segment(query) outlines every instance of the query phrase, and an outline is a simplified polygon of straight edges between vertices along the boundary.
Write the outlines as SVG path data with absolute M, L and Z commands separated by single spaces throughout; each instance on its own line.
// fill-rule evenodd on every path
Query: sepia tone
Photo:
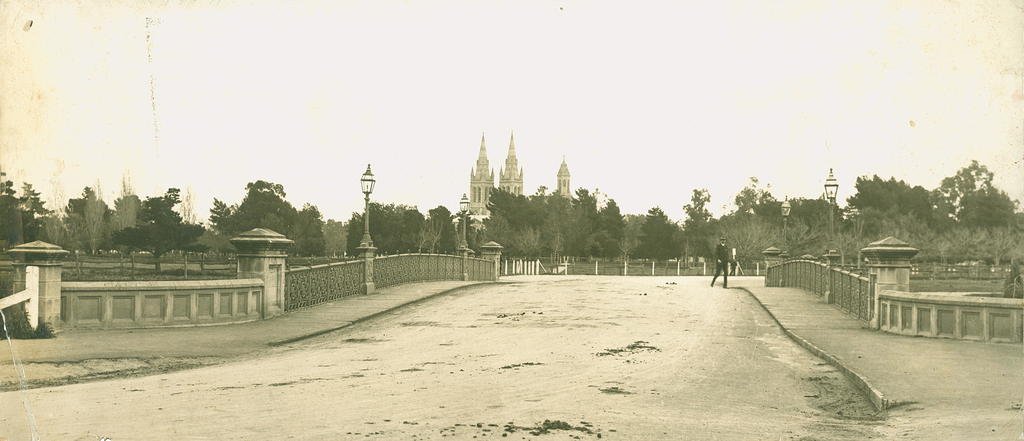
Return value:
M 129 2 L 7 2 L 0 4 L 0 315 L 0 440 L 330 439 L 919 440 L 1003 440 L 1024 438 L 1024 206 L 1024 6 L 1019 2 L 657 2 L 634 4 L 607 2 Z

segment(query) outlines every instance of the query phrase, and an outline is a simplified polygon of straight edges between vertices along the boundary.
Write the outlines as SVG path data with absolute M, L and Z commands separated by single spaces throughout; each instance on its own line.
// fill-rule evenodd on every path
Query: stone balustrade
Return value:
M 61 288 L 60 314 L 64 328 L 130 328 L 235 323 L 260 319 L 261 314 L 263 279 L 242 279 L 183 281 L 171 281 L 63 282 Z
M 880 312 L 880 330 L 896 334 L 983 341 L 1017 343 L 1022 342 L 1024 300 L 981 296 L 977 293 L 947 292 L 906 292 L 887 290 L 879 294 Z

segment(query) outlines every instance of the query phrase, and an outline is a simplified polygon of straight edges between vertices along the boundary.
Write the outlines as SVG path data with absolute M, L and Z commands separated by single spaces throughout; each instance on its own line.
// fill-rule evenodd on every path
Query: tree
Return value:
M 194 196 L 191 187 L 187 187 L 180 203 L 180 212 L 183 222 L 189 224 L 193 224 L 197 223 L 197 218 L 194 206 Z
M 347 236 L 347 230 L 344 222 L 340 222 L 329 218 L 324 224 L 322 228 L 325 242 L 325 253 L 332 256 L 336 256 L 345 253 Z
M 666 214 L 657 206 L 649 210 L 642 226 L 642 236 L 637 252 L 638 257 L 662 260 L 677 257 L 679 248 L 675 242 L 678 226 L 669 220 Z
M 129 177 L 125 175 L 122 180 L 122 185 L 120 195 L 114 202 L 113 226 L 115 231 L 135 226 L 138 221 L 138 217 L 142 202 L 140 198 L 136 195 L 133 188 Z
M 767 221 L 771 221 L 780 218 L 780 204 L 771 193 L 770 188 L 761 188 L 757 177 L 751 177 L 747 186 L 745 187 L 735 196 L 734 201 L 737 208 L 736 213 L 740 214 L 755 215 Z
M 256 228 L 267 228 L 291 238 L 293 225 L 298 212 L 292 205 L 285 200 L 286 196 L 283 185 L 261 180 L 246 184 L 246 195 L 238 206 L 230 206 L 215 198 L 211 212 L 210 221 L 216 231 L 226 236 L 232 236 Z
M 204 229 L 201 225 L 183 223 L 180 214 L 173 209 L 180 201 L 179 190 L 171 187 L 163 196 L 147 198 L 142 204 L 139 222 L 135 227 L 126 228 L 115 233 L 113 239 L 114 243 L 130 250 L 144 250 L 150 252 L 156 259 L 156 267 L 157 273 L 161 270 L 159 258 L 164 254 L 173 250 L 184 250 L 195 244 L 197 239 L 203 234 Z
M 627 214 L 623 220 L 624 223 L 623 234 L 619 244 L 619 249 L 626 260 L 638 247 L 643 237 L 643 225 L 646 217 L 637 215 Z
M 4 179 L 5 173 L 0 172 L 0 233 L 4 233 L 2 239 L 9 245 L 14 245 L 22 243 L 23 239 L 22 232 L 22 219 L 19 208 L 19 202 L 15 195 L 15 189 L 12 181 Z
M 35 191 L 32 185 L 24 182 L 20 197 L 18 198 L 21 215 L 21 223 L 24 243 L 39 240 L 44 232 L 44 221 L 45 217 L 51 214 L 51 211 L 45 208 L 45 203 L 41 200 L 39 192 Z
M 454 252 L 458 241 L 458 234 L 453 223 L 454 216 L 447 207 L 441 205 L 429 210 L 424 229 L 427 237 L 426 248 L 432 253 L 445 252 L 443 253 Z
M 691 196 L 691 202 L 683 207 L 686 218 L 683 224 L 683 254 L 688 257 L 692 255 L 712 257 L 714 239 L 711 224 L 712 216 L 708 208 L 711 198 L 709 191 L 705 189 L 694 189 Z
M 70 236 L 70 248 L 77 250 L 84 250 L 90 253 L 94 253 L 106 245 L 111 229 L 110 223 L 111 211 L 101 197 L 98 189 L 94 191 L 93 187 L 85 187 L 80 198 L 69 199 L 66 210 L 66 217 L 67 229 Z
M 307 203 L 303 207 L 295 216 L 291 230 L 291 237 L 295 242 L 293 249 L 297 255 L 308 256 L 312 256 L 323 255 L 325 251 L 325 239 L 323 230 L 324 224 L 321 213 L 315 206 Z
M 613 258 L 621 254 L 622 252 L 620 245 L 623 239 L 625 227 L 625 221 L 617 204 L 614 200 L 609 199 L 606 205 L 599 210 L 598 215 L 598 231 L 596 236 L 596 240 L 601 250 L 600 257 Z
M 943 179 L 940 185 L 932 194 L 935 209 L 945 218 L 958 221 L 969 227 L 1011 226 L 1014 222 L 1014 212 L 1017 205 L 1002 191 L 993 186 L 994 174 L 985 166 L 974 160 L 967 166 L 961 169 L 953 176 Z
M 375 246 L 378 252 L 383 254 L 404 253 L 417 250 L 419 241 L 419 234 L 424 218 L 415 207 L 393 204 L 384 205 L 376 203 L 370 203 L 370 233 Z M 347 249 L 349 254 L 355 254 L 363 236 L 363 214 L 354 212 L 347 225 Z

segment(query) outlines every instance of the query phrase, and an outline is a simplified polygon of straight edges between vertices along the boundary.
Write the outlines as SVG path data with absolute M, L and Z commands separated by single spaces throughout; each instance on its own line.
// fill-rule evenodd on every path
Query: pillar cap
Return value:
M 780 256 L 781 253 L 782 255 L 782 251 L 776 247 L 772 246 L 762 251 L 762 254 L 767 257 L 776 257 Z
M 500 252 L 504 247 L 494 241 L 491 241 L 481 246 L 482 252 Z
M 49 261 L 53 262 L 60 261 L 63 256 L 69 253 L 59 246 L 41 241 L 34 241 L 19 245 L 8 250 L 8 253 L 15 257 L 22 256 L 19 260 L 28 262 L 43 261 Z
M 866 247 L 861 249 L 862 256 L 875 263 L 889 263 L 903 261 L 909 262 L 919 251 L 917 248 L 912 247 L 907 243 L 892 236 L 871 243 Z
M 293 244 L 294 242 L 283 235 L 272 230 L 263 228 L 256 228 L 237 235 L 229 240 L 240 252 L 245 253 L 276 251 L 280 252 L 285 250 Z

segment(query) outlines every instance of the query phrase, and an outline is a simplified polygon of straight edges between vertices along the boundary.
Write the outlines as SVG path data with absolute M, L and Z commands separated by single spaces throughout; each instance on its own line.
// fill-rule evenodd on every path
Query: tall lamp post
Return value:
M 824 185 L 825 193 L 829 203 L 829 240 L 832 246 L 834 243 L 834 213 L 833 215 L 836 200 L 838 185 L 837 181 L 834 176 L 832 167 L 830 169 Z
M 460 253 L 464 256 L 468 254 L 468 246 L 466 238 L 467 230 L 467 221 L 466 217 L 469 210 L 470 202 L 465 193 L 463 194 L 459 204 L 460 210 L 459 212 L 460 216 L 461 230 L 459 248 Z
M 370 195 L 373 191 L 375 182 L 369 163 L 368 167 L 360 179 L 362 192 L 364 193 L 364 215 L 363 219 L 364 227 L 364 233 L 359 248 L 364 249 L 368 249 L 373 248 L 373 243 L 369 231 L 369 205 Z
M 787 196 L 781 206 L 781 212 L 783 219 L 783 247 L 788 250 L 788 238 L 787 236 L 788 220 L 791 210 L 791 205 L 788 201 L 788 197 Z
M 849 209 L 849 215 L 855 219 L 856 229 L 856 237 L 858 250 L 857 257 L 857 269 L 861 268 L 861 263 L 862 257 L 860 249 L 861 247 L 860 241 L 862 234 L 862 222 L 860 214 L 859 209 L 854 207 Z

